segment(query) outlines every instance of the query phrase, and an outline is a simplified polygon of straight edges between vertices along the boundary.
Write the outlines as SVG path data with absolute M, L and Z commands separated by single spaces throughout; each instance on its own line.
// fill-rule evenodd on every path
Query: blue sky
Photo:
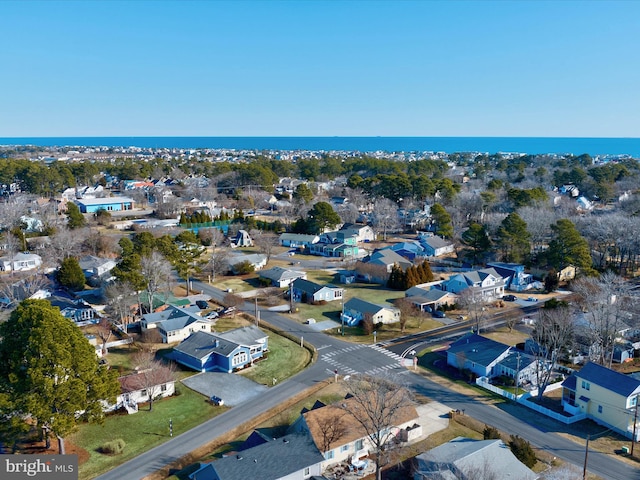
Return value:
M 1 1 L 2 37 L 0 41 L 0 137 L 21 136 L 523 136 L 640 137 L 640 1 L 485 2 L 479 1 L 179 1 L 93 1 Z

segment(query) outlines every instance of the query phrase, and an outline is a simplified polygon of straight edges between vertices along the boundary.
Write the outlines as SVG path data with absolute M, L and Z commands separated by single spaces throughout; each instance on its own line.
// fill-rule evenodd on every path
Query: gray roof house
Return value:
M 152 313 L 144 314 L 140 323 L 143 331 L 157 328 L 162 338 L 163 343 L 170 343 L 184 340 L 194 332 L 198 331 L 211 332 L 211 322 L 207 320 L 199 315 L 200 309 L 194 306 L 193 307 L 183 308 L 174 305 L 170 305 L 162 311 Z
M 447 351 L 447 364 L 456 368 L 469 370 L 478 376 L 487 377 L 493 376 L 493 369 L 498 363 L 509 355 L 511 348 L 509 346 L 474 333 L 470 333 L 451 344 Z
M 232 242 L 232 246 L 237 247 L 248 247 L 253 246 L 253 241 L 251 237 L 247 231 L 242 229 L 237 232 L 235 239 Z
M 302 278 L 298 278 L 292 282 L 292 288 L 295 301 L 301 302 L 313 303 L 311 302 L 342 300 L 344 289 L 330 285 L 322 285 Z
M 504 294 L 505 282 L 502 276 L 494 268 L 484 268 L 486 269 L 475 270 L 467 272 L 463 272 L 453 275 L 441 283 L 436 287 L 459 295 L 463 291 L 468 289 L 474 297 L 478 297 L 488 300 L 497 298 L 501 298 Z
M 535 480 L 541 477 L 521 463 L 502 440 L 475 440 L 468 438 L 458 437 L 448 442 L 417 456 L 413 480 L 477 480 L 485 478 L 490 478 L 494 480 Z
M 306 479 L 321 475 L 321 468 L 324 458 L 308 434 L 293 434 L 278 438 L 237 453 L 203 465 L 189 476 L 190 480 L 245 480 L 249 479 L 272 480 L 287 479 L 285 480 Z
M 408 289 L 405 293 L 405 297 L 409 299 L 412 303 L 422 311 L 434 311 L 444 305 L 454 304 L 457 298 L 457 295 L 438 289 L 430 289 L 422 288 L 418 286 L 415 286 Z
M 385 324 L 399 322 L 401 313 L 397 307 L 386 305 L 379 305 L 357 298 L 352 298 L 344 304 L 341 318 L 344 323 L 349 326 L 356 326 L 366 318 L 371 318 L 373 324 L 381 323 Z
M 267 259 L 266 255 L 262 254 L 244 254 L 230 257 L 228 260 L 229 267 L 232 272 L 236 272 L 235 267 L 244 262 L 249 262 L 253 266 L 255 271 L 260 270 L 265 267 L 267 263 Z
M 282 288 L 289 286 L 293 281 L 299 278 L 306 279 L 306 272 L 278 267 L 274 267 L 270 269 L 261 271 L 259 275 L 260 279 L 270 282 L 271 286 L 275 286 Z
M 319 242 L 320 238 L 318 235 L 301 234 L 289 233 L 282 233 L 279 238 L 280 243 L 282 246 L 294 248 L 304 248 Z
M 96 281 L 106 277 L 109 272 L 116 266 L 116 261 L 108 258 L 100 258 L 92 255 L 88 255 L 79 259 L 78 263 L 88 281 Z
M 173 349 L 171 356 L 174 360 L 197 371 L 221 371 L 229 373 L 251 365 L 256 361 L 263 357 L 268 350 L 268 335 L 255 326 L 247 326 L 221 333 L 211 333 L 203 331 L 198 331 L 192 334 Z
M 420 237 L 420 243 L 426 256 L 434 257 L 438 257 L 450 253 L 454 252 L 454 246 L 453 242 L 449 241 L 437 236 L 432 236 L 428 237 Z

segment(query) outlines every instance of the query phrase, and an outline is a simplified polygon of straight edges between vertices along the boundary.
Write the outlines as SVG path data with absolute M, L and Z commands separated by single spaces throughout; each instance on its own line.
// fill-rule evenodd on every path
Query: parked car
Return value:
M 432 313 L 432 315 L 433 317 L 438 318 L 446 318 L 446 316 L 445 312 L 440 310 L 437 310 Z
M 224 400 L 219 397 L 214 395 L 210 397 L 210 400 L 214 405 L 219 406 L 225 405 L 224 404 Z
M 236 311 L 236 307 L 232 306 L 224 308 L 220 314 L 221 315 L 227 315 L 232 313 Z
M 205 319 L 210 320 L 216 319 L 219 317 L 219 313 L 216 311 L 210 311 L 205 317 Z
M 209 305 L 207 301 L 203 300 L 198 300 L 195 302 L 198 307 L 202 310 L 209 308 Z
M 515 295 L 509 294 L 510 295 L 505 295 L 501 298 L 505 301 L 512 302 L 517 300 L 517 298 Z
M 537 298 L 533 297 L 529 297 L 528 296 L 527 301 L 533 302 L 537 302 L 538 300 Z

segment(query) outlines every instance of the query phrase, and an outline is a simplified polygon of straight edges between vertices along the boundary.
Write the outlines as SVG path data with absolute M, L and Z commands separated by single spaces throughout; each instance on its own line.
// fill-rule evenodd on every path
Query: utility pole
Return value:
M 587 470 L 588 452 L 590 436 L 591 435 L 587 435 L 586 444 L 585 455 L 583 471 L 583 480 L 586 480 L 587 476 Z
M 630 455 L 633 457 L 634 451 L 634 447 L 636 439 L 637 418 L 638 412 L 638 399 L 640 396 L 640 394 L 637 394 L 635 400 L 634 418 L 633 429 L 633 433 L 631 449 Z

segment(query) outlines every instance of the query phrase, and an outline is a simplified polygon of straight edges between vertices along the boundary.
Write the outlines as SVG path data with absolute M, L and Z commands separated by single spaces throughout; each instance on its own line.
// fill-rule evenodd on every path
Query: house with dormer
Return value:
M 505 286 L 505 282 L 502 276 L 493 268 L 484 268 L 486 269 L 475 270 L 467 272 L 463 272 L 453 275 L 444 281 L 434 287 L 451 293 L 458 294 L 468 289 L 474 298 L 480 298 L 484 300 L 489 300 L 501 298 L 504 294 Z
M 268 336 L 261 330 L 253 325 L 235 329 L 220 333 L 214 333 L 203 331 L 196 331 L 174 348 L 171 354 L 172 359 L 191 369 L 202 372 L 219 371 L 230 373 L 250 365 L 263 357 L 268 350 Z
M 143 332 L 148 330 L 155 329 L 159 332 L 163 343 L 171 343 L 181 341 L 189 337 L 192 333 L 200 331 L 205 332 L 210 332 L 212 325 L 210 321 L 200 316 L 200 310 L 197 306 L 187 307 L 185 308 L 173 305 L 168 305 L 164 310 L 143 315 L 140 324 Z

